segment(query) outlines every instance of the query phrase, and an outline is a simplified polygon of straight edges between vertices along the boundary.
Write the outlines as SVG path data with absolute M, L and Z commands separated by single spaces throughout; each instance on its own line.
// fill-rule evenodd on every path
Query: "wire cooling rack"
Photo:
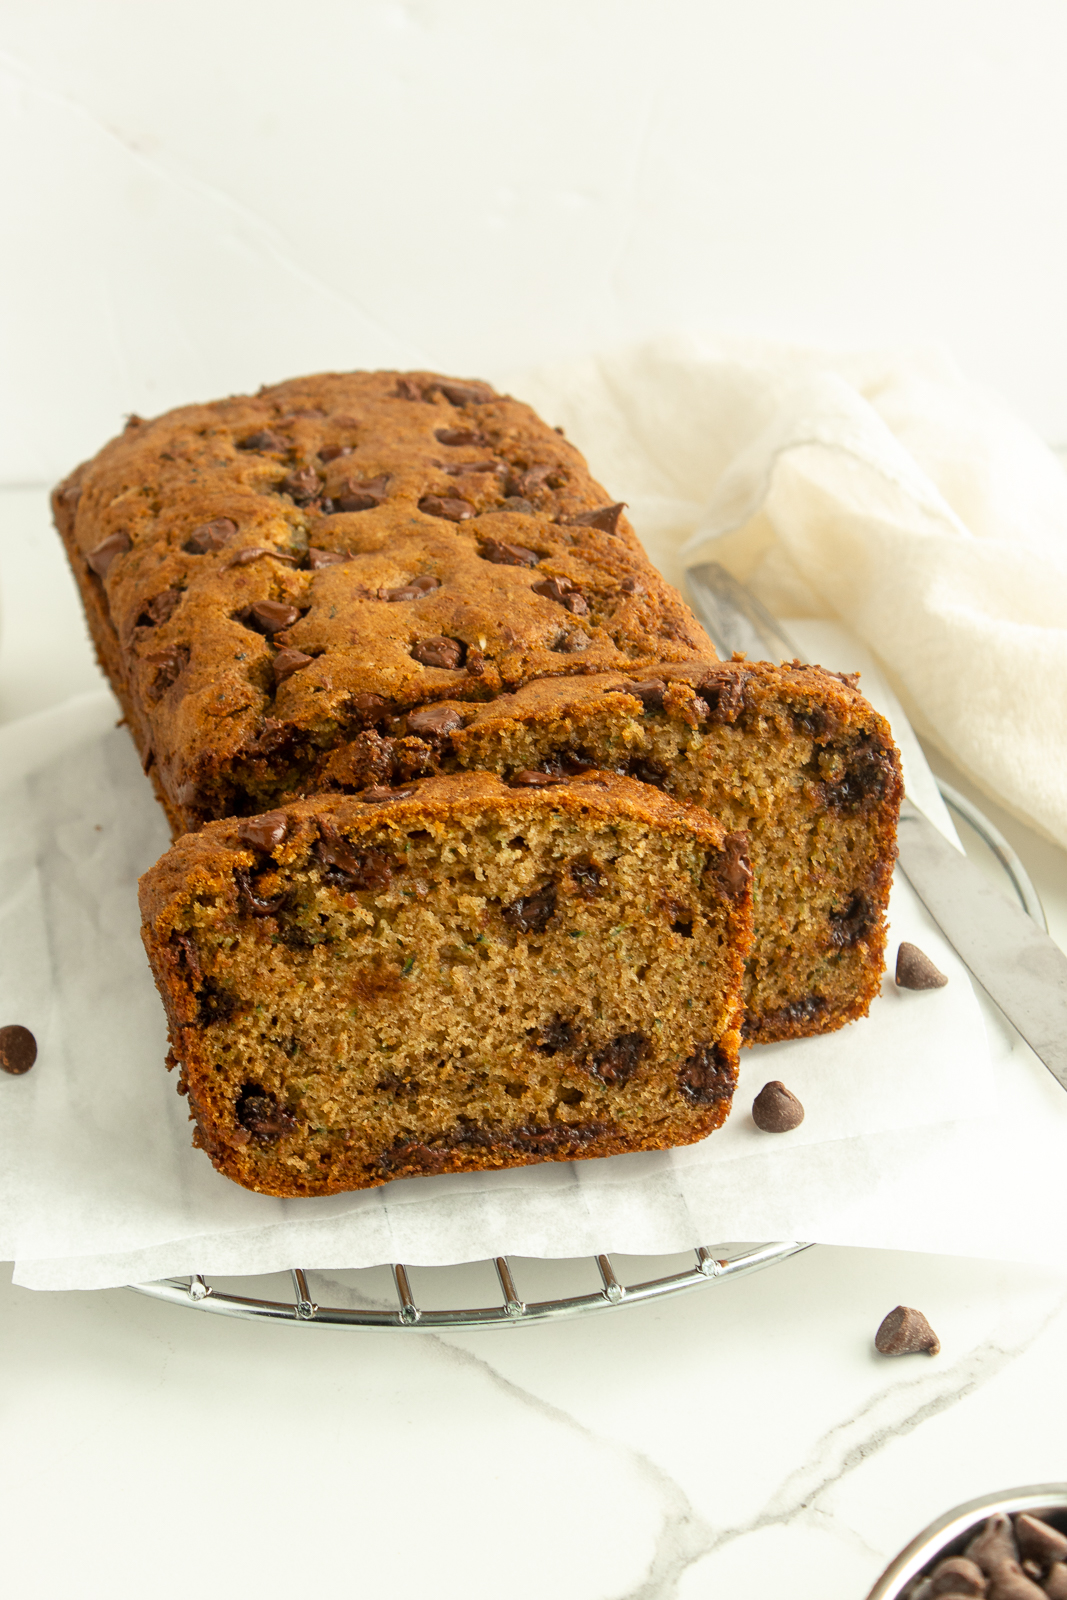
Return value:
M 199 1274 L 128 1286 L 135 1292 L 200 1311 L 242 1319 L 296 1323 L 301 1325 L 425 1329 L 516 1326 L 555 1321 L 647 1302 L 741 1276 L 785 1260 L 810 1246 L 802 1242 L 696 1247 L 691 1265 L 631 1284 L 623 1281 L 607 1253 L 592 1257 L 599 1286 L 582 1293 L 560 1293 L 524 1300 L 517 1281 L 536 1268 L 536 1276 L 572 1277 L 577 1261 L 519 1263 L 503 1256 L 473 1266 L 490 1269 L 501 1298 L 490 1305 L 421 1306 L 412 1290 L 412 1269 L 397 1262 L 388 1267 L 395 1303 L 386 1303 L 379 1288 L 381 1269 L 375 1268 L 338 1275 L 293 1268 L 286 1274 L 291 1292 L 285 1299 L 258 1297 L 209 1280 Z M 1039 896 L 1016 853 L 986 816 L 957 790 L 938 779 L 940 793 L 957 820 L 962 820 L 1004 873 L 1027 913 L 1047 931 L 1047 923 Z M 320 1304 L 313 1294 L 312 1279 L 324 1281 L 324 1292 L 349 1300 L 349 1304 Z M 261 1279 L 248 1279 L 241 1286 L 250 1288 Z

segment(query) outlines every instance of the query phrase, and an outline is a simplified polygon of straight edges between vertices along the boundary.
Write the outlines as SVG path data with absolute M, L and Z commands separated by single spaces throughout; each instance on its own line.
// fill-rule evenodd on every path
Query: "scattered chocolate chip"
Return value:
M 111 565 L 116 558 L 132 550 L 132 541 L 126 531 L 119 531 L 108 536 L 86 555 L 87 564 L 101 579 L 105 578 Z
M 269 854 L 279 847 L 286 839 L 289 829 L 289 820 L 285 812 L 276 810 L 243 820 L 238 827 L 238 836 L 241 842 L 256 850 Z
M 799 1099 L 778 1080 L 772 1080 L 757 1094 L 752 1107 L 752 1118 L 759 1130 L 771 1133 L 790 1131 L 798 1127 L 804 1120 L 804 1109 Z
M 464 659 L 465 647 L 460 641 L 442 636 L 437 636 L 417 642 L 410 651 L 411 657 L 424 665 L 449 670 L 455 670 L 461 667 Z
M 632 1075 L 649 1042 L 641 1032 L 630 1032 L 617 1037 L 601 1050 L 593 1053 L 589 1063 L 589 1070 L 608 1085 L 624 1084 Z
M 305 505 L 318 498 L 322 489 L 322 481 L 316 471 L 309 466 L 294 470 L 277 485 L 278 492 L 288 493 L 297 505 Z
M 441 580 L 426 574 L 421 574 L 394 588 L 380 590 L 378 595 L 381 599 L 391 603 L 405 602 L 419 599 L 441 586 Z
M 289 442 L 281 435 L 271 430 L 263 429 L 252 434 L 237 442 L 237 449 L 261 453 L 268 453 L 287 452 L 289 448 Z
M 897 986 L 913 990 L 924 990 L 940 988 L 947 985 L 948 979 L 922 950 L 913 944 L 905 941 L 899 945 L 895 974 L 895 981 Z
M 736 1071 L 718 1044 L 700 1044 L 683 1064 L 678 1073 L 679 1088 L 684 1097 L 693 1104 L 708 1104 L 732 1098 L 736 1084 Z
M 512 774 L 508 781 L 509 785 L 513 787 L 543 788 L 568 782 L 568 777 L 561 774 L 525 769 Z
M 495 398 L 494 391 L 486 384 L 479 382 L 458 382 L 449 380 L 435 383 L 432 388 L 442 394 L 454 405 L 459 406 L 484 404 Z
M 293 625 L 300 617 L 301 613 L 297 607 L 267 600 L 260 600 L 251 605 L 239 618 L 247 627 L 265 635 L 271 635 Z
M 435 438 L 443 444 L 452 447 L 470 446 L 484 447 L 488 442 L 484 436 L 473 430 L 457 428 L 441 428 L 435 430 Z
M 408 728 L 411 733 L 423 736 L 440 737 L 463 725 L 462 716 L 453 708 L 442 705 L 438 705 L 409 713 L 407 719 Z
M 276 915 L 282 908 L 287 898 L 287 892 L 284 891 L 273 897 L 263 897 L 258 894 L 252 884 L 248 874 L 244 869 L 234 868 L 234 878 L 244 902 L 253 916 L 259 918 Z
M 176 682 L 190 658 L 190 647 L 186 644 L 171 645 L 147 657 L 146 664 L 154 669 L 150 692 L 151 696 L 157 699 Z
M 291 647 L 280 650 L 273 660 L 273 667 L 275 683 L 279 684 L 304 667 L 310 664 L 315 658 Z
M 137 619 L 137 626 L 150 627 L 160 626 L 171 618 L 182 599 L 182 591 L 171 587 L 161 592 L 146 603 Z
M 1045 1522 L 1022 1512 L 1014 1518 L 1014 1533 L 1020 1556 L 1025 1560 L 1032 1560 L 1044 1566 L 1063 1561 L 1067 1556 L 1067 1536 Z
M 316 571 L 324 569 L 334 565 L 341 564 L 351 559 L 350 552 L 332 551 L 317 547 L 309 546 L 307 554 L 307 566 L 309 570 Z
M 485 540 L 480 544 L 479 553 L 482 559 L 497 564 L 531 567 L 536 567 L 541 559 L 535 552 L 520 546 L 493 540 Z
M 339 445 L 325 446 L 318 451 L 319 458 L 325 463 L 344 457 L 353 453 L 353 445 Z
M 931 1573 L 928 1594 L 931 1600 L 940 1595 L 959 1596 L 985 1596 L 986 1581 L 981 1568 L 974 1562 L 963 1556 L 948 1558 L 938 1563 Z
M 571 526 L 588 526 L 615 535 L 621 514 L 627 505 L 624 501 L 577 514 L 558 518 L 559 524 Z
M 374 479 L 363 481 L 349 479 L 343 486 L 341 491 L 332 501 L 333 510 L 343 512 L 357 512 L 372 509 L 381 504 L 384 499 L 389 479 L 387 475 L 380 475 Z
M 278 1105 L 276 1097 L 255 1084 L 246 1084 L 242 1090 L 235 1109 L 237 1123 L 256 1143 L 264 1145 L 275 1143 L 284 1135 L 295 1130 L 297 1126 L 296 1118 Z
M 33 1032 L 21 1025 L 13 1024 L 0 1027 L 0 1069 L 11 1075 L 22 1075 L 31 1069 L 37 1058 L 37 1045 Z
M 550 881 L 531 895 L 521 897 L 503 908 L 501 914 L 505 923 L 520 933 L 542 933 L 556 912 L 557 888 L 554 881 Z
M 589 606 L 582 592 L 567 577 L 550 577 L 532 586 L 532 591 L 554 602 L 562 605 L 574 615 L 583 616 L 588 615 Z
M 410 797 L 416 792 L 412 788 L 401 788 L 397 789 L 381 786 L 375 786 L 366 789 L 358 797 L 363 803 L 378 803 L 390 800 L 399 800 Z
M 466 501 L 457 497 L 443 497 L 425 494 L 418 502 L 418 509 L 425 514 L 442 519 L 458 522 L 472 518 L 475 514 L 475 508 Z
M 627 683 L 621 686 L 623 691 L 637 698 L 648 713 L 662 710 L 667 686 L 664 680 L 651 679 L 633 683 Z
M 882 1321 L 875 1336 L 875 1346 L 879 1353 L 892 1356 L 923 1352 L 935 1355 L 940 1352 L 940 1343 L 924 1315 L 915 1309 L 898 1305 Z M 981 1556 L 976 1555 L 973 1548 L 969 1548 L 967 1554 L 984 1566 Z
M 221 517 L 200 525 L 194 529 L 182 546 L 184 553 L 200 555 L 220 550 L 238 531 L 236 523 L 227 517 Z

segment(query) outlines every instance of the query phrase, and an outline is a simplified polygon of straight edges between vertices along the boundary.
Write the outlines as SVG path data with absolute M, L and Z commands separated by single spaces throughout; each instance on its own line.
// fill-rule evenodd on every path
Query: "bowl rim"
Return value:
M 867 1600 L 897 1600 L 908 1583 L 917 1576 L 937 1552 L 967 1530 L 969 1526 L 998 1511 L 1009 1514 L 1047 1509 L 1067 1509 L 1067 1483 L 1047 1483 L 1001 1490 L 958 1505 L 927 1526 L 903 1549 L 883 1572 L 868 1594 Z

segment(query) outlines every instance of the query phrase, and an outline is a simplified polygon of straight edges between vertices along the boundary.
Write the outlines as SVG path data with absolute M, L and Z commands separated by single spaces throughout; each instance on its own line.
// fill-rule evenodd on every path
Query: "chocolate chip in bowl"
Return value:
M 897 1556 L 870 1591 L 866 1600 L 950 1600 L 954 1597 L 979 1596 L 986 1600 L 1063 1600 L 1067 1595 L 1067 1484 L 1045 1484 L 1000 1491 L 954 1508 L 924 1530 Z

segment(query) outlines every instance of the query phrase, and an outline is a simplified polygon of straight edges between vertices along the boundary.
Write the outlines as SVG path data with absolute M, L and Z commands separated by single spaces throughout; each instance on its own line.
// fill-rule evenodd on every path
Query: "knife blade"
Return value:
M 899 864 L 909 882 L 962 961 L 1066 1091 L 1067 1087 L 1067 956 L 1021 907 L 1009 902 L 967 857 L 954 848 L 910 799 L 903 800 L 898 831 Z M 742 649 L 751 657 L 781 661 L 801 654 L 763 605 L 716 562 L 688 568 L 686 575 L 694 611 L 723 657 Z

